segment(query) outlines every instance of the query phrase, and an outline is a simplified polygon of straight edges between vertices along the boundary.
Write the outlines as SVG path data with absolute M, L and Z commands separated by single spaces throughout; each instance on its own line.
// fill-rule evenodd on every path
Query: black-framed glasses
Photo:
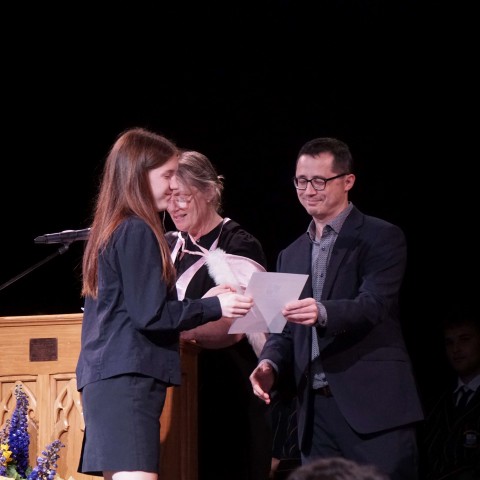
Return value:
M 316 191 L 323 191 L 326 187 L 327 182 L 341 177 L 349 174 L 347 173 L 342 173 L 340 174 L 329 178 L 315 177 L 308 179 L 304 177 L 293 177 L 294 184 L 296 189 L 301 190 L 306 190 L 309 182 Z

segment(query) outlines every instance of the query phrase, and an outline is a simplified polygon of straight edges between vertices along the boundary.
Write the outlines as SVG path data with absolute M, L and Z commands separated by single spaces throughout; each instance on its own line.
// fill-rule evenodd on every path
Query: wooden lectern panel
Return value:
M 93 480 L 101 478 L 77 473 L 77 469 L 83 437 L 84 427 L 81 398 L 76 389 L 75 369 L 80 349 L 82 314 L 10 317 L 0 317 L 0 343 L 2 350 L 0 361 L 0 429 L 4 427 L 6 420 L 10 418 L 16 404 L 15 387 L 20 382 L 29 399 L 30 464 L 34 467 L 36 458 L 47 445 L 58 438 L 65 446 L 59 453 L 57 474 L 65 480 Z M 161 420 L 161 480 L 197 480 L 197 359 L 198 349 L 193 345 L 181 342 L 182 386 L 169 388 Z

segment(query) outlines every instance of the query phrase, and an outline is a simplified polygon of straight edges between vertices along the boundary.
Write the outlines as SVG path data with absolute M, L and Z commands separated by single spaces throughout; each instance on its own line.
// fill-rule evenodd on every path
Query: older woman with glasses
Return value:
M 249 375 L 257 363 L 257 358 L 265 341 L 265 334 L 228 334 L 232 319 L 223 318 L 210 325 L 182 332 L 183 340 L 194 342 L 202 348 L 199 355 L 199 480 L 225 479 L 234 480 L 265 480 L 269 475 L 272 452 L 272 435 L 267 416 L 268 407 L 256 398 L 251 391 Z M 176 184 L 172 183 L 173 193 L 168 202 L 167 210 L 177 230 L 168 232 L 167 236 L 177 274 L 176 286 L 179 299 L 186 298 L 199 299 L 211 288 L 220 283 L 234 284 L 238 290 L 244 290 L 253 271 L 266 271 L 266 259 L 260 242 L 236 222 L 221 215 L 222 205 L 223 179 L 206 156 L 196 151 L 186 151 L 181 154 L 176 175 Z

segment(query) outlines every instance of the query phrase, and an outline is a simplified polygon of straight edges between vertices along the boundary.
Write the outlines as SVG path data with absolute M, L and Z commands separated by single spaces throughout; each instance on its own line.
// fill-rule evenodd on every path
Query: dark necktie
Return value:
M 463 411 L 465 408 L 470 398 L 473 393 L 473 391 L 467 387 L 463 386 L 459 391 L 458 396 L 458 400 L 456 406 L 456 410 L 459 411 Z

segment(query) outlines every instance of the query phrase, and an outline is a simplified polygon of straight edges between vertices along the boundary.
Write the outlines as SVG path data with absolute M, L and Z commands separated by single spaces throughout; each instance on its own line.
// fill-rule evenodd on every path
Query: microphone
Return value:
M 89 236 L 90 232 L 90 228 L 79 230 L 65 230 L 61 232 L 57 233 L 47 234 L 40 236 L 36 237 L 34 240 L 35 243 L 44 244 L 58 243 L 69 244 L 76 241 L 83 240 L 87 240 Z

